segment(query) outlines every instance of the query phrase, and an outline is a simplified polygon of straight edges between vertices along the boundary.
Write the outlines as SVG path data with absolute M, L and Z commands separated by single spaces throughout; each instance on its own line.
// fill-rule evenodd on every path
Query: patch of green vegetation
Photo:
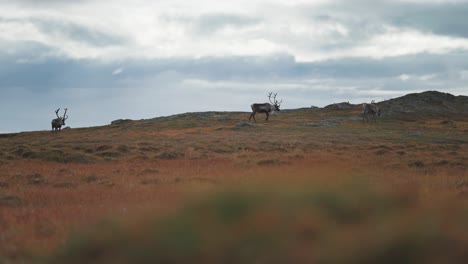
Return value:
M 67 189 L 71 188 L 75 188 L 78 186 L 74 183 L 70 182 L 64 182 L 62 183 L 57 183 L 52 186 L 55 188 L 65 188 Z
M 183 156 L 183 154 L 178 152 L 172 151 L 166 151 L 159 153 L 156 157 L 160 159 L 176 159 L 182 156 Z
M 7 207 L 16 207 L 21 206 L 25 204 L 25 201 L 19 197 L 14 195 L 4 195 L 0 194 L 0 207 L 4 206 Z
M 38 150 L 27 148 L 21 146 L 11 151 L 14 156 L 25 159 L 36 159 L 46 161 L 56 162 L 63 163 L 87 163 L 92 161 L 92 158 L 84 154 L 65 151 L 67 150 L 41 148 Z M 9 156 L 5 158 L 14 159 L 13 157 Z
M 94 153 L 94 149 L 88 148 L 83 150 L 85 151 L 84 152 L 89 154 Z
M 47 161 L 51 161 L 63 163 L 88 163 L 93 161 L 94 160 L 90 157 L 86 155 L 77 153 L 64 153 L 60 154 L 59 152 L 54 152 L 56 153 L 44 153 L 46 154 L 40 158 L 43 159 Z
M 154 152 L 159 151 L 159 148 L 151 147 L 140 147 L 139 150 L 145 152 Z
M 257 162 L 257 165 L 262 166 L 275 166 L 288 164 L 288 162 L 287 161 L 283 161 L 278 159 L 267 159 L 265 160 L 261 160 Z
M 112 149 L 112 146 L 110 145 L 101 145 L 95 148 L 97 149 L 94 149 L 98 152 L 106 151 Z
M 121 156 L 122 154 L 118 152 L 110 151 L 104 151 L 106 152 L 101 152 L 97 154 L 97 155 L 101 157 L 110 159 L 115 158 L 117 158 Z
M 408 166 L 411 167 L 421 168 L 425 166 L 425 163 L 424 162 L 420 160 L 415 160 L 417 161 L 412 161 L 408 163 Z
M 384 155 L 388 153 L 388 151 L 384 149 L 380 149 L 382 150 L 378 150 L 373 153 L 376 155 Z
M 450 164 L 450 162 L 446 160 L 441 160 L 437 162 L 432 163 L 436 166 L 445 166 Z
M 81 178 L 81 181 L 88 183 L 96 182 L 98 179 L 98 177 L 94 175 L 87 175 L 89 176 L 85 176 Z
M 180 177 L 177 177 L 174 179 L 174 183 L 180 183 L 184 180 Z
M 38 173 L 33 173 L 35 174 L 27 175 L 26 177 L 28 184 L 33 185 L 45 185 L 49 182 L 48 181 L 45 177 Z
M 389 146 L 385 145 L 381 145 L 377 147 L 378 149 L 387 150 L 393 150 L 393 148 Z
M 160 182 L 160 180 L 156 178 L 152 178 L 150 179 L 146 179 L 141 181 L 141 184 L 146 185 L 155 184 L 159 184 Z
M 117 151 L 124 153 L 128 153 L 130 150 L 130 148 L 126 145 L 120 145 L 117 147 Z
M 11 153 L 16 156 L 22 156 L 23 153 L 27 151 L 25 150 L 28 149 L 24 146 L 18 146 L 18 147 L 12 150 Z
M 115 183 L 111 180 L 107 178 L 104 178 L 100 180 L 97 182 L 99 185 L 108 186 L 106 187 L 111 187 L 115 186 Z

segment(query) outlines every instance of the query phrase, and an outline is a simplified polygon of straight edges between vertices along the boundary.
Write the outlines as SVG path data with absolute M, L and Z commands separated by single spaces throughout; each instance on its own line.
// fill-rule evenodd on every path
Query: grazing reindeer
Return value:
M 256 123 L 255 114 L 258 113 L 265 113 L 266 115 L 266 121 L 268 121 L 269 115 L 272 111 L 280 111 L 280 105 L 282 101 L 282 99 L 279 103 L 276 99 L 277 93 L 273 94 L 271 91 L 268 95 L 268 96 L 270 103 L 255 103 L 251 105 L 252 112 L 249 118 L 249 123 L 252 117 Z M 272 101 L 271 96 L 273 95 L 273 102 Z
M 63 109 L 65 110 L 63 117 L 60 117 L 58 114 L 60 108 L 55 111 L 57 118 L 52 120 L 51 124 L 52 126 L 52 132 L 57 132 L 61 131 L 61 127 L 65 125 L 65 120 L 68 119 L 68 115 L 66 115 L 67 111 L 67 108 Z
M 364 103 L 363 104 L 363 121 L 365 121 L 369 122 L 368 115 L 371 114 L 374 121 L 375 123 L 376 121 L 376 116 L 379 116 L 380 118 L 381 113 L 381 109 L 376 105 L 374 101 L 373 100 L 370 104 Z

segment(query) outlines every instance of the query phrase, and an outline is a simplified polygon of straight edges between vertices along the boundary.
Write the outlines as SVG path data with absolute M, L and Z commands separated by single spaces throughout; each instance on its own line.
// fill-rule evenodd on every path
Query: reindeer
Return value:
M 252 112 L 249 118 L 249 123 L 252 117 L 256 123 L 255 114 L 258 113 L 265 113 L 266 115 L 266 121 L 268 121 L 270 113 L 273 111 L 280 111 L 280 105 L 282 101 L 282 99 L 279 103 L 276 99 L 277 93 L 274 94 L 271 91 L 268 95 L 269 101 L 271 103 L 255 103 L 251 105 Z M 271 97 L 273 95 L 273 103 Z
M 381 113 L 381 110 L 375 103 L 373 99 L 370 104 L 365 103 L 364 102 L 362 106 L 363 108 L 363 121 L 365 122 L 369 122 L 368 115 L 371 114 L 374 121 L 375 123 L 376 121 L 376 116 L 380 117 Z
M 61 127 L 65 125 L 65 120 L 68 119 L 68 115 L 66 115 L 67 111 L 67 108 L 64 109 L 65 111 L 62 118 L 58 114 L 60 108 L 55 111 L 57 118 L 52 120 L 51 124 L 52 126 L 52 132 L 57 132 L 61 131 Z

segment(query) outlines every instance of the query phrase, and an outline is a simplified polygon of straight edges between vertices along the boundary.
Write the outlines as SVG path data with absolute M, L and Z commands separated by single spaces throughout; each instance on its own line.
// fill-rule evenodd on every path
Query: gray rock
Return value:
M 348 102 L 343 102 L 341 103 L 336 103 L 328 105 L 323 108 L 328 109 L 336 109 L 340 110 L 349 109 L 353 107 L 353 105 Z
M 240 121 L 236 126 L 237 128 L 246 127 L 253 127 L 253 125 L 249 123 L 244 121 Z
M 133 121 L 129 119 L 118 119 L 113 121 L 112 120 L 111 125 L 117 125 L 127 123 Z
M 447 126 L 457 127 L 456 126 L 456 125 L 453 121 L 449 120 L 444 120 L 446 121 L 442 121 L 440 124 Z

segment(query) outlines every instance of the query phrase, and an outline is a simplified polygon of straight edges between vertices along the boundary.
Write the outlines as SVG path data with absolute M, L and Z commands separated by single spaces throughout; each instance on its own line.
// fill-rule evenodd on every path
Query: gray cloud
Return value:
M 432 32 L 436 34 L 468 38 L 468 20 L 466 19 L 468 12 L 468 3 L 458 3 L 460 4 L 417 6 L 414 5 L 396 8 L 394 13 L 389 16 L 389 20 L 397 26 L 403 26 L 412 27 L 424 31 Z M 397 12 L 398 8 L 402 11 Z
M 69 39 L 78 42 L 83 42 L 95 46 L 109 46 L 122 45 L 126 44 L 128 40 L 122 36 L 115 35 L 103 32 L 98 31 L 94 29 L 75 23 L 67 21 L 63 21 L 55 19 L 39 18 L 33 18 L 26 21 L 33 23 L 41 32 L 47 34 L 58 35 L 66 39 Z
M 58 36 L 64 39 L 68 39 L 73 41 L 86 43 L 95 46 L 112 46 L 128 44 L 129 41 L 125 37 L 96 30 L 92 28 L 69 21 L 65 21 L 52 18 L 40 18 L 36 17 L 32 18 L 4 18 L 0 17 L 0 25 L 3 23 L 29 24 L 34 26 L 37 30 L 45 35 L 51 35 Z
M 240 28 L 248 26 L 252 26 L 262 21 L 258 18 L 238 15 L 225 13 L 215 13 L 203 15 L 197 18 L 195 22 L 196 26 L 196 31 L 202 34 L 210 34 L 227 27 L 236 27 Z
M 465 18 L 468 13 L 468 1 L 463 1 L 444 3 L 443 1 L 439 2 L 422 2 L 386 1 L 360 0 L 352 1 L 341 1 L 331 4 L 326 10 L 331 14 L 333 19 L 343 20 L 349 23 L 356 23 L 351 27 L 360 32 L 363 30 L 372 32 L 379 29 L 379 24 L 386 24 L 393 25 L 397 27 L 409 27 L 428 32 L 432 32 L 436 34 L 461 37 L 468 37 L 468 32 L 466 29 L 468 26 L 468 20 Z
M 72 1 L 66 0 L 39 0 L 41 1 L 33 0 L 15 0 L 13 4 L 22 6 L 31 7 L 49 7 L 53 6 L 74 5 L 78 5 L 83 3 L 93 1 L 91 0 L 76 0 Z M 13 1 L 5 0 L 0 0 L 0 4 L 6 3 L 10 3 Z

